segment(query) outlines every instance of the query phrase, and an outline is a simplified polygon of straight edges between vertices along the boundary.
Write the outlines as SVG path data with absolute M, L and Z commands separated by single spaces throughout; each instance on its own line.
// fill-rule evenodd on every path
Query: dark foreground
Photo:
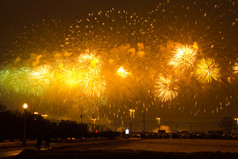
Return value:
M 14 158 L 31 159 L 69 159 L 73 158 L 82 159 L 122 159 L 120 158 L 139 159 L 141 158 L 146 159 L 238 159 L 238 140 L 207 140 L 185 139 L 145 139 L 147 140 L 139 139 L 126 139 L 120 138 L 115 140 L 103 140 L 83 142 L 66 143 L 62 143 L 52 144 L 51 149 L 46 152 L 43 147 L 40 151 L 35 151 L 34 149 L 29 147 L 16 156 L 8 157 L 6 158 L 16 159 Z
M 93 159 L 119 159 L 124 158 L 137 159 L 141 158 L 146 159 L 238 159 L 238 153 L 233 153 L 211 152 L 197 152 L 193 153 L 173 152 L 161 152 L 137 150 L 98 150 L 70 151 L 39 151 L 37 152 L 33 150 L 25 150 L 22 152 L 17 156 L 11 158 L 14 159 L 14 158 L 31 159 L 54 159 L 52 158 L 61 159 Z

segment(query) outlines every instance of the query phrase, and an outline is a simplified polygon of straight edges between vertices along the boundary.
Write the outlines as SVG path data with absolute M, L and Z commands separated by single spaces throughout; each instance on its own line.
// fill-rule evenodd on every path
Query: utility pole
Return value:
M 24 113 L 24 129 L 23 136 L 22 145 L 25 146 L 26 144 L 26 121 L 27 111 L 26 113 L 28 106 L 26 103 L 23 105 Z
M 143 130 L 145 133 L 145 111 L 143 111 Z
M 82 130 L 83 130 L 82 127 L 82 119 L 83 115 L 82 114 L 80 115 L 81 119 L 81 142 L 82 140 L 82 133 L 83 135 Z
M 162 118 L 158 117 L 156 119 L 158 122 L 158 130 L 160 130 L 160 119 Z
M 204 121 L 202 124 L 202 131 L 204 134 Z
M 132 122 L 133 118 L 135 118 L 134 112 L 135 114 L 135 109 L 129 109 L 130 115 L 130 129 L 129 129 L 131 133 L 132 131 Z

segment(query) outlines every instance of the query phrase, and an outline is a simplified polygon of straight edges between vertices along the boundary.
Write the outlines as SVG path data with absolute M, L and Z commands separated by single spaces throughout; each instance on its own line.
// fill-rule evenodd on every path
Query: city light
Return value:
M 42 119 L 47 119 L 48 115 L 44 113 L 45 114 L 40 115 L 44 118 Z
M 25 102 L 23 105 L 23 109 L 27 109 L 28 107 L 28 106 Z
M 130 113 L 130 118 L 135 118 L 135 114 L 133 113 L 135 113 L 135 109 L 129 109 Z

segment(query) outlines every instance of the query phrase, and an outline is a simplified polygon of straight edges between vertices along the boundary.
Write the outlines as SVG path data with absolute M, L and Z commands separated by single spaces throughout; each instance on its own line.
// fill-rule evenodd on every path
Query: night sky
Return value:
M 216 59 L 221 67 L 222 76 L 220 82 L 208 84 L 200 84 L 195 77 L 191 77 L 192 71 L 180 78 L 179 85 L 185 83 L 180 90 L 182 94 L 177 98 L 171 102 L 158 102 L 154 105 L 149 102 L 148 112 L 146 112 L 147 124 L 150 129 L 156 128 L 156 122 L 155 117 L 160 116 L 164 125 L 168 125 L 175 128 L 176 122 L 185 123 L 188 121 L 198 123 L 193 126 L 201 128 L 201 123 L 210 123 L 206 127 L 213 127 L 211 125 L 225 116 L 238 117 L 238 102 L 237 97 L 238 79 L 237 74 L 233 73 L 232 66 L 236 64 L 238 56 L 237 39 L 238 27 L 238 1 L 233 0 L 221 1 L 216 0 L 211 2 L 193 1 L 189 0 L 185 1 L 175 0 L 168 1 L 152 0 L 70 0 L 66 1 L 60 0 L 0 0 L 0 37 L 1 69 L 8 68 L 14 71 L 23 65 L 17 64 L 17 57 L 29 67 L 33 57 L 32 53 L 41 50 L 40 45 L 53 52 L 46 55 L 53 56 L 56 50 L 59 51 L 63 40 L 68 38 L 68 34 L 75 38 L 69 41 L 68 48 L 64 46 L 64 50 L 75 52 L 74 45 L 82 45 L 89 46 L 91 36 L 85 36 L 85 43 L 80 42 L 76 37 L 83 37 L 75 34 L 72 30 L 76 32 L 82 28 L 78 29 L 75 21 L 88 18 L 90 13 L 96 14 L 101 11 L 105 12 L 114 8 L 116 12 L 126 10 L 130 16 L 135 12 L 138 16 L 148 20 L 153 26 L 138 22 L 134 28 L 124 29 L 125 33 L 129 32 L 133 29 L 140 32 L 140 27 L 146 31 L 145 35 L 150 35 L 145 38 L 142 33 L 140 38 L 134 37 L 130 39 L 128 36 L 123 36 L 117 35 L 119 40 L 115 40 L 114 31 L 105 31 L 101 25 L 83 22 L 78 24 L 95 26 L 92 30 L 94 37 L 98 32 L 99 41 L 110 49 L 114 46 L 126 45 L 127 43 L 131 43 L 131 47 L 139 42 L 149 45 L 149 49 L 153 52 L 147 59 L 156 59 L 160 62 L 154 60 L 151 64 L 154 72 L 160 71 L 163 75 L 166 69 L 162 60 L 166 61 L 168 54 L 163 52 L 166 48 L 168 51 L 171 44 L 184 43 L 188 42 L 192 45 L 196 41 L 202 49 L 201 54 L 199 51 L 199 58 L 207 57 Z M 41 26 L 42 19 L 47 21 L 60 19 L 62 26 L 61 30 L 56 29 L 54 33 L 54 27 L 50 27 L 47 34 L 46 29 L 42 31 L 38 28 L 33 31 L 32 38 L 30 35 L 29 26 L 36 25 Z M 51 107 L 41 109 L 41 106 L 34 107 L 31 111 L 57 111 L 51 116 L 62 117 L 62 111 L 66 110 L 67 105 L 62 108 L 58 105 L 52 102 L 47 101 Z M 17 109 L 16 102 L 11 103 L 6 94 L 1 93 L 2 103 L 7 105 L 9 109 Z M 141 127 L 142 115 L 138 113 L 135 123 L 136 127 Z M 120 21 L 112 26 L 115 31 L 120 30 L 120 26 L 124 23 Z M 143 63 L 143 69 L 147 70 L 148 62 L 138 60 L 133 62 Z M 112 110 L 122 116 L 122 111 L 125 107 L 117 110 L 118 106 Z M 117 126 L 121 124 L 121 119 L 117 117 L 113 124 Z M 53 36 L 60 37 L 62 32 L 62 41 L 53 39 Z M 124 103 L 141 105 L 136 101 L 135 103 L 129 100 Z M 125 65 L 129 67 L 133 61 L 126 60 Z M 82 27 L 84 32 L 91 33 L 90 29 Z M 104 103 L 109 101 L 109 98 L 95 103 Z M 104 59 L 109 59 L 114 57 L 113 55 L 107 55 Z M 38 37 L 41 33 L 39 45 L 36 45 Z M 129 96 L 134 99 L 136 95 L 132 92 Z M 140 67 L 135 67 L 130 70 L 140 70 Z M 78 120 L 75 114 L 70 118 Z M 15 102 L 19 94 L 16 93 L 14 98 Z M 50 39 L 47 45 L 44 39 Z M 123 61 L 118 60 L 118 67 Z M 125 101 L 123 94 L 120 101 Z M 105 107 L 103 111 L 109 116 Z M 0 91 L 4 92 L 9 88 L 5 88 Z M 128 118 L 128 107 L 126 107 L 126 112 Z M 138 111 L 142 111 L 143 108 L 138 107 Z M 146 79 L 146 74 L 140 77 Z M 26 52 L 20 54 L 21 50 Z M 14 46 L 15 41 L 19 42 Z M 58 48 L 54 50 L 54 45 Z M 150 79 L 155 79 L 151 75 Z M 136 88 L 136 92 L 141 91 Z M 48 48 L 49 43 L 52 47 Z M 111 97 L 112 102 L 115 98 Z M 103 37 L 104 34 L 109 37 Z M 123 57 L 119 55 L 115 57 Z M 142 94 L 143 98 L 147 98 Z M 23 97 L 20 101 L 24 101 Z M 115 103 L 121 103 L 117 101 Z
M 146 13 L 150 11 L 156 7 L 157 1 L 153 0 L 149 0 L 145 1 L 141 0 L 100 0 L 101 1 L 95 0 L 71 0 L 67 1 L 61 0 L 38 0 L 34 1 L 28 0 L 19 1 L 15 0 L 1 0 L 0 4 L 1 12 L 0 10 L 1 25 L 6 25 L 7 27 L 10 23 L 11 25 L 20 24 L 31 23 L 37 20 L 45 18 L 46 19 L 51 19 L 56 18 L 68 20 L 69 19 L 73 19 L 87 17 L 88 13 L 95 12 L 102 10 L 106 11 L 112 8 L 116 8 L 119 10 L 127 10 L 131 12 L 136 12 L 140 14 Z

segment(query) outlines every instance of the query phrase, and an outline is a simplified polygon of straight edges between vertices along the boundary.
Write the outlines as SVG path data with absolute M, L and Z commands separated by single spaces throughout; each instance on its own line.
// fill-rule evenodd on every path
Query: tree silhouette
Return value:
M 222 118 L 219 124 L 219 126 L 224 132 L 225 133 L 229 134 L 230 133 L 231 133 L 234 128 L 234 119 L 231 117 L 226 117 Z

